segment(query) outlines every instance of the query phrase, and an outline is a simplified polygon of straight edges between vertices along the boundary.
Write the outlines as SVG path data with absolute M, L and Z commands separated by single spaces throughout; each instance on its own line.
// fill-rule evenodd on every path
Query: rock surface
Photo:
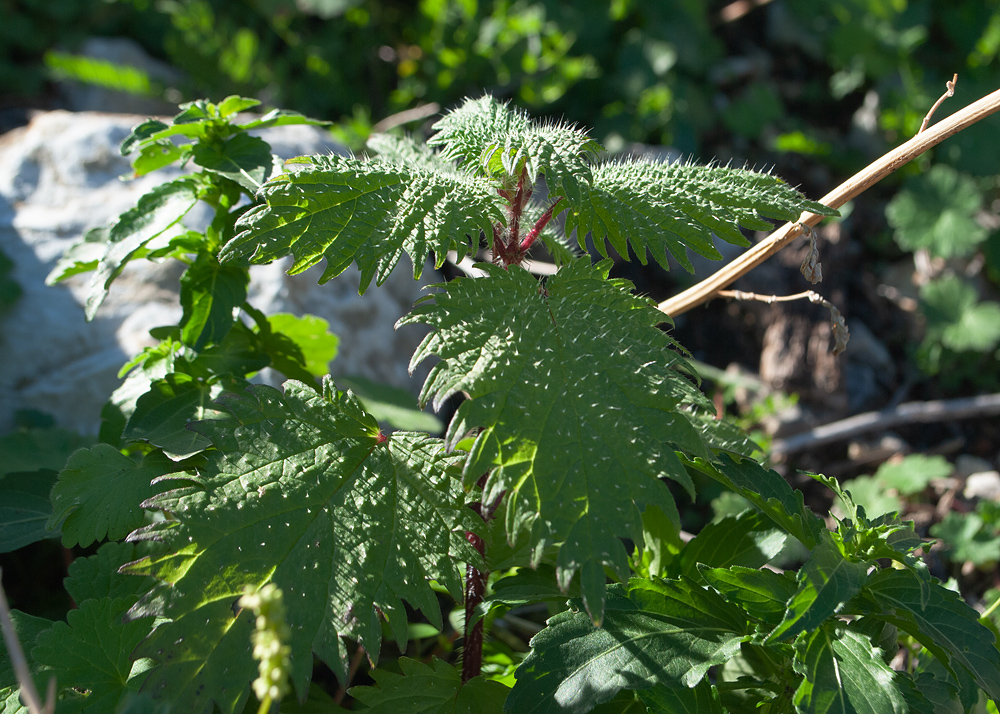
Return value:
M 118 179 L 131 168 L 118 151 L 118 144 L 143 117 L 57 111 L 35 115 L 29 125 L 0 136 L 0 250 L 15 263 L 11 277 L 22 287 L 22 296 L 0 319 L 0 434 L 11 428 L 14 410 L 28 408 L 52 414 L 59 425 L 95 434 L 102 405 L 119 383 L 116 372 L 129 357 L 153 342 L 148 329 L 177 321 L 181 312 L 176 295 L 180 265 L 135 261 L 126 268 L 92 323 L 85 323 L 82 306 L 88 293 L 89 276 L 79 276 L 52 288 L 43 282 L 61 254 L 88 229 L 102 225 L 133 206 L 141 195 L 178 172 L 161 171 L 128 183 Z M 285 275 L 286 262 L 251 269 L 250 303 L 267 312 L 311 313 L 328 320 L 332 331 L 340 337 L 339 357 L 330 365 L 334 374 L 357 375 L 417 391 L 422 380 L 407 374 L 408 359 L 423 335 L 417 326 L 394 331 L 394 322 L 409 310 L 421 289 L 405 260 L 381 288 L 371 287 L 362 298 L 357 295 L 359 273 L 353 270 L 322 286 L 316 284 L 322 266 L 295 277 Z M 281 158 L 339 150 L 324 131 L 313 127 L 293 126 L 269 129 L 260 133 Z M 425 270 L 426 282 L 433 282 L 433 271 Z

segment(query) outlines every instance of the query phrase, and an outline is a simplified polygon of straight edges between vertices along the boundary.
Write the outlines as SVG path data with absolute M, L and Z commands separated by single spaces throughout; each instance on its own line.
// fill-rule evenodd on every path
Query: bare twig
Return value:
M 379 133 L 387 131 L 392 128 L 414 121 L 420 120 L 432 116 L 440 111 L 440 105 L 436 103 L 432 102 L 427 104 L 422 105 L 393 114 L 377 122 L 372 128 L 372 133 Z
M 787 296 L 765 295 L 759 295 L 755 293 L 735 290 L 721 290 L 716 293 L 716 297 L 728 297 L 740 300 L 754 300 L 772 304 L 776 302 L 789 302 L 802 299 L 806 299 L 815 304 L 819 304 L 829 309 L 835 342 L 832 352 L 833 356 L 838 356 L 846 350 L 850 335 L 848 328 L 840 310 L 832 303 L 817 293 L 810 290 Z
M 936 124 L 880 158 L 823 197 L 820 202 L 829 207 L 838 208 L 905 164 L 947 138 L 988 116 L 1000 110 L 1000 89 Z M 800 224 L 815 226 L 823 217 L 805 211 L 797 222 L 786 224 L 749 250 L 711 276 L 692 287 L 659 304 L 659 309 L 670 316 L 676 316 L 704 302 L 719 291 L 769 258 L 803 232 Z
M 50 681 L 48 701 L 44 706 L 33 681 L 23 650 L 15 632 L 5 592 L 0 581 L 0 626 L 11 664 L 21 688 L 21 697 L 25 702 L 31 714 L 52 714 L 55 705 L 54 688 L 54 680 Z
M 775 440 L 771 447 L 771 455 L 781 456 L 832 443 L 878 429 L 887 429 L 901 424 L 941 422 L 1000 414 L 1000 393 L 967 398 L 904 403 L 896 407 L 859 414 L 845 419 L 827 424 L 788 438 Z
M 946 99 L 954 96 L 955 88 L 957 81 L 957 72 L 951 81 L 946 82 L 946 91 L 932 106 L 924 118 L 920 128 L 917 133 L 919 134 L 925 130 L 931 118 L 937 109 Z

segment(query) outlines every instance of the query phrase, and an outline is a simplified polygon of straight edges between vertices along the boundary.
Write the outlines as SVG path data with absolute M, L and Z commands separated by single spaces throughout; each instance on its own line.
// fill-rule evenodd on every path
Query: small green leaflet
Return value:
M 726 568 L 736 565 L 751 568 L 762 567 L 782 550 L 787 539 L 787 533 L 777 528 L 773 522 L 762 513 L 754 511 L 746 511 L 738 516 L 731 516 L 706 526 L 680 550 L 678 561 L 670 570 L 691 577 L 698 577 L 698 564 L 718 568 Z
M 908 570 L 884 569 L 871 576 L 863 588 L 864 604 L 869 606 L 869 614 L 891 623 L 911 635 L 927 648 L 952 673 L 964 668 L 989 697 L 995 700 L 1000 699 L 1000 652 L 997 648 L 994 634 L 979 622 L 979 614 L 963 601 L 959 595 L 935 581 L 927 583 Z M 929 595 L 922 597 L 929 587 Z
M 298 693 L 307 691 L 314 651 L 336 671 L 344 671 L 341 634 L 359 638 L 372 660 L 378 657 L 382 634 L 381 612 L 386 616 L 397 640 L 404 647 L 408 630 L 403 598 L 441 625 L 437 597 L 427 581 L 434 578 L 460 600 L 462 588 L 460 562 L 477 562 L 478 556 L 463 534 L 482 530 L 482 520 L 468 507 L 454 466 L 456 458 L 445 455 L 440 441 L 419 434 L 397 433 L 383 438 L 374 419 L 351 397 L 326 380 L 321 394 L 301 383 L 287 382 L 285 394 L 264 385 L 251 385 L 243 395 L 226 394 L 219 401 L 230 417 L 193 425 L 215 445 L 205 452 L 197 483 L 155 496 L 143 505 L 173 515 L 133 535 L 134 539 L 152 540 L 153 555 L 129 567 L 128 571 L 153 575 L 163 581 L 133 608 L 132 616 L 156 614 L 168 617 L 140 647 L 137 654 L 157 660 L 145 688 L 156 696 L 169 698 L 186 712 L 209 712 L 215 701 L 225 714 L 241 708 L 256 666 L 249 653 L 253 618 L 232 608 L 247 584 L 256 588 L 272 581 L 283 590 L 291 636 L 292 680 Z
M 402 656 L 398 661 L 402 674 L 381 670 L 374 670 L 370 673 L 378 686 L 363 686 L 351 688 L 349 694 L 367 707 L 360 712 L 373 714 L 501 714 L 509 689 L 500 683 L 477 677 L 463 684 L 459 672 L 451 665 L 435 657 L 429 665 Z
M 52 489 L 51 499 L 53 511 L 48 525 L 55 530 L 61 523 L 63 544 L 87 546 L 104 538 L 121 539 L 143 524 L 143 511 L 138 505 L 157 491 L 151 484 L 152 480 L 182 469 L 158 452 L 149 453 L 140 463 L 105 444 L 99 444 L 74 452 Z
M 847 560 L 830 537 L 826 537 L 811 552 L 809 558 L 797 573 L 798 590 L 788 603 L 784 619 L 767 637 L 767 642 L 790 641 L 801 632 L 813 630 L 842 609 L 846 603 L 859 592 L 865 573 L 865 565 Z
M 928 344 L 939 343 L 950 349 L 957 351 L 969 350 L 984 351 L 990 350 L 1000 342 L 1000 303 L 993 301 L 979 301 L 975 287 L 957 276 L 950 275 L 927 283 L 920 289 L 921 309 L 927 320 L 927 329 L 924 342 Z
M 405 252 L 411 257 L 414 277 L 419 278 L 429 253 L 433 250 L 439 267 L 451 249 L 465 256 L 471 242 L 478 243 L 480 231 L 492 236 L 492 223 L 502 221 L 501 199 L 487 180 L 454 171 L 443 172 L 333 155 L 308 159 L 310 165 L 275 178 L 260 189 L 258 196 L 266 202 L 247 211 L 236 224 L 237 235 L 220 251 L 220 259 L 267 263 L 293 252 L 296 259 L 289 273 L 298 274 L 325 259 L 328 263 L 319 283 L 326 282 L 356 263 L 361 272 L 360 291 L 365 291 L 373 278 L 381 285 Z
M 145 393 L 137 399 L 134 410 L 123 431 L 123 436 L 126 440 L 145 441 L 158 447 L 172 460 L 180 461 L 202 451 L 210 445 L 210 441 L 202 435 L 185 427 L 192 421 L 214 418 L 217 413 L 212 402 L 222 392 L 221 385 L 213 385 L 184 373 L 173 372 L 161 379 L 153 380 Z
M 234 310 L 246 301 L 249 276 L 246 271 L 232 266 L 221 266 L 213 256 L 202 254 L 180 277 L 180 301 L 183 311 L 181 322 L 181 341 L 198 352 L 208 345 L 221 343 L 232 327 Z
M 532 121 L 525 113 L 508 109 L 507 105 L 487 95 L 477 99 L 468 99 L 457 109 L 449 113 L 434 125 L 435 134 L 427 141 L 430 146 L 441 146 L 443 158 L 460 160 L 466 168 L 474 167 L 481 173 L 501 179 L 503 183 L 516 182 L 523 168 L 531 185 L 535 183 L 539 174 L 544 174 L 552 195 L 568 196 L 573 200 L 580 200 L 591 180 L 590 159 L 604 147 L 575 127 L 565 123 L 541 123 Z
M 896 675 L 881 658 L 880 650 L 873 648 L 867 637 L 847 627 L 831 622 L 803 635 L 795 644 L 794 669 L 804 676 L 794 696 L 795 710 L 801 714 L 839 714 L 853 711 L 857 714 L 903 714 L 908 711 L 902 692 L 894 681 Z
M 660 684 L 668 688 L 697 687 L 711 666 L 723 663 L 735 655 L 748 636 L 745 614 L 712 591 L 703 588 L 689 578 L 674 580 L 632 580 L 627 587 L 620 585 L 609 586 L 603 625 L 595 628 L 576 600 L 575 608 L 550 618 L 546 628 L 532 639 L 532 651 L 516 672 L 517 682 L 505 704 L 505 711 L 515 714 L 549 713 L 583 714 L 595 705 L 612 699 L 621 689 L 643 689 Z
M 762 569 L 758 570 L 737 566 L 726 568 L 699 568 L 701 575 L 709 584 L 729 601 L 745 610 L 750 616 L 756 618 L 769 625 L 776 626 L 782 619 L 789 601 L 798 590 L 794 577 L 790 572 L 780 573 Z
M 262 139 L 240 132 L 220 142 L 211 143 L 199 142 L 192 151 L 193 162 L 212 172 L 235 181 L 252 193 L 256 192 L 270 175 L 274 164 L 269 145 Z
M 190 178 L 181 178 L 158 186 L 140 198 L 137 206 L 123 213 L 110 229 L 106 250 L 93 277 L 85 311 L 87 321 L 92 320 L 107 295 L 110 285 L 133 256 L 150 241 L 159 236 L 179 222 L 198 200 L 198 184 Z
M 715 444 L 714 420 L 700 420 L 698 414 L 712 409 L 706 399 L 680 371 L 687 366 L 669 337 L 655 326 L 663 316 L 645 300 L 631 295 L 628 281 L 607 279 L 610 260 L 593 267 L 585 256 L 552 275 L 543 287 L 524 269 L 484 265 L 488 278 L 454 280 L 430 300 L 422 301 L 400 324 L 423 323 L 434 330 L 414 353 L 411 368 L 433 354 L 443 359 L 431 369 L 420 397 L 423 403 L 433 398 L 437 406 L 459 390 L 469 395 L 449 425 L 446 440 L 452 446 L 476 427 L 485 427 L 476 439 L 464 469 L 468 485 L 490 470 L 486 502 L 503 491 L 508 538 L 514 542 L 528 529 L 536 565 L 544 549 L 562 541 L 557 562 L 560 585 L 565 588 L 577 570 L 582 570 L 584 600 L 588 611 L 599 623 L 607 565 L 622 579 L 628 578 L 628 558 L 619 536 L 642 542 L 641 508 L 651 503 L 676 520 L 676 508 L 660 477 L 669 477 L 690 490 L 693 486 L 674 449 L 709 458 Z

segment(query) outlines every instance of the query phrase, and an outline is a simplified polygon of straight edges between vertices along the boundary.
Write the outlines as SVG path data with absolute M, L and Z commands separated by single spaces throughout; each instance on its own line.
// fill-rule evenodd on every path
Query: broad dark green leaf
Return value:
M 963 601 L 960 596 L 935 581 L 928 584 L 908 570 L 884 569 L 871 576 L 865 584 L 863 592 L 865 599 L 875 605 L 870 614 L 892 623 L 918 640 L 953 674 L 963 667 L 973 676 L 977 684 L 994 700 L 1000 699 L 1000 656 L 993 633 L 979 622 L 979 614 Z M 929 595 L 923 596 L 929 587 Z
M 373 670 L 371 674 L 377 685 L 353 687 L 349 694 L 367 707 L 359 711 L 371 714 L 501 714 L 509 689 L 502 684 L 477 677 L 463 684 L 460 673 L 454 667 L 435 657 L 429 665 L 403 656 L 398 661 L 402 674 L 381 670 Z
M 326 259 L 327 266 L 319 281 L 323 284 L 356 263 L 361 272 L 360 291 L 366 290 L 373 277 L 381 285 L 405 252 L 412 260 L 414 277 L 419 278 L 430 251 L 435 253 L 438 268 L 452 249 L 465 256 L 471 242 L 477 244 L 481 232 L 492 236 L 492 223 L 502 221 L 501 199 L 488 181 L 454 171 L 443 173 L 350 157 L 330 156 L 309 158 L 311 165 L 282 175 L 265 184 L 257 195 L 265 201 L 244 214 L 236 224 L 238 234 L 221 250 L 220 259 L 268 263 L 292 252 L 296 259 L 288 273 L 297 274 Z
M 128 440 L 146 441 L 162 449 L 166 455 L 175 461 L 180 461 L 202 451 L 211 444 L 206 437 L 187 427 L 193 421 L 213 418 L 219 413 L 212 404 L 222 391 L 220 385 L 211 385 L 202 380 L 180 372 L 175 372 L 152 382 L 148 391 L 139 398 L 123 432 L 123 437 Z
M 640 691 L 639 695 L 647 707 L 649 714 L 724 714 L 718 694 L 706 679 L 702 679 L 695 687 L 667 687 L 661 684 L 655 686 L 650 689 Z
M 26 663 L 40 693 L 45 691 L 50 674 L 45 666 L 35 661 L 31 653 L 38 635 L 48 629 L 54 624 L 51 620 L 31 615 L 12 609 L 10 615 L 14 631 L 23 650 Z M 20 701 L 20 686 L 16 677 L 6 645 L 0 647 L 0 711 L 4 714 L 29 714 L 27 707 L 23 706 Z
M 804 676 L 794 696 L 795 709 L 802 714 L 905 714 L 907 708 L 901 688 L 894 682 L 895 674 L 882 659 L 879 650 L 873 648 L 867 637 L 841 625 L 827 623 L 813 631 L 805 633 L 795 644 L 796 656 L 794 662 L 795 670 Z
M 595 627 L 588 616 L 577 608 L 552 617 L 545 628 L 532 641 L 532 651 L 517 671 L 517 682 L 506 702 L 505 711 L 520 714 L 540 712 L 560 712 L 564 714 L 583 714 L 599 703 L 612 699 L 622 688 L 642 690 L 659 685 L 669 688 L 697 687 L 710 667 L 727 661 L 739 651 L 740 643 L 748 638 L 744 614 L 713 591 L 701 588 L 694 580 L 683 578 L 675 581 L 633 580 L 626 586 L 610 585 L 602 627 Z
M 114 711 L 128 691 L 137 691 L 145 676 L 149 666 L 148 661 L 132 661 L 131 656 L 134 649 L 150 631 L 153 622 L 147 618 L 122 623 L 122 615 L 133 602 L 130 598 L 104 598 L 85 601 L 67 614 L 67 623 L 57 622 L 38 635 L 31 655 L 38 663 L 51 668 L 58 674 L 59 687 L 70 687 L 87 692 L 86 700 L 72 710 L 86 714 L 106 714 Z
M 706 526 L 682 548 L 672 572 L 697 578 L 699 572 L 698 564 L 716 568 L 725 568 L 736 565 L 748 568 L 759 568 L 767 563 L 783 549 L 788 534 L 775 527 L 775 523 L 761 512 L 746 511 L 738 516 L 731 516 Z
M 458 279 L 413 310 L 400 324 L 424 323 L 433 329 L 414 354 L 411 367 L 432 355 L 442 358 L 429 372 L 420 401 L 434 400 L 435 408 L 457 391 L 469 395 L 452 420 L 445 439 L 452 446 L 476 427 L 482 427 L 464 469 L 468 485 L 490 471 L 485 500 L 493 500 L 502 490 L 508 537 L 517 541 L 528 530 L 535 564 L 544 549 L 561 542 L 557 563 L 561 586 L 566 587 L 577 570 L 582 570 L 586 607 L 599 623 L 606 565 L 622 579 L 628 578 L 628 557 L 619 537 L 642 543 L 641 510 L 650 503 L 677 520 L 675 503 L 660 478 L 669 477 L 691 491 L 692 482 L 674 449 L 709 458 L 712 448 L 745 448 L 748 444 L 717 440 L 713 428 L 719 421 L 699 419 L 712 406 L 680 370 L 687 366 L 671 339 L 656 326 L 663 316 L 645 300 L 630 294 L 628 281 L 607 279 L 610 261 L 593 267 L 585 256 L 552 275 L 543 287 L 521 267 L 483 266 L 490 276 L 483 279 Z
M 137 206 L 123 213 L 110 229 L 106 251 L 100 261 L 93 279 L 86 305 L 86 318 L 91 321 L 106 296 L 110 285 L 135 254 L 150 241 L 165 232 L 180 221 L 198 200 L 196 182 L 188 178 L 182 178 L 159 185 L 139 199 Z
M 10 552 L 30 544 L 59 534 L 49 530 L 47 524 L 52 512 L 52 505 L 49 499 L 49 494 L 56 479 L 56 472 L 47 469 L 30 472 L 16 472 L 0 475 L 0 553 Z
M 192 154 L 194 163 L 212 172 L 235 181 L 254 194 L 270 176 L 273 166 L 273 160 L 269 145 L 262 139 L 240 132 L 222 141 L 216 142 L 199 142 L 194 148 Z
M 646 263 L 647 249 L 662 267 L 669 270 L 668 252 L 683 266 L 692 271 L 686 248 L 708 258 L 722 259 L 713 242 L 713 234 L 735 245 L 750 245 L 739 229 L 768 230 L 774 228 L 764 217 L 796 222 L 803 211 L 836 216 L 836 211 L 807 199 L 776 176 L 728 167 L 657 163 L 640 160 L 629 160 L 602 164 L 593 168 L 593 180 L 579 200 L 572 196 L 560 209 L 566 211 L 566 233 L 575 232 L 582 247 L 588 232 L 593 234 L 594 245 L 606 257 L 605 238 L 623 258 L 629 259 L 629 248 L 642 264 Z
M 788 602 L 786 612 L 782 621 L 767 637 L 768 642 L 790 641 L 802 632 L 813 630 L 836 613 L 859 592 L 865 575 L 866 565 L 846 559 L 831 539 L 827 537 L 811 552 L 809 558 L 797 573 L 798 590 Z
M 39 428 L 25 428 L 0 436 L 0 476 L 8 473 L 44 470 L 58 471 L 64 467 L 70 455 L 80 447 L 88 445 L 93 440 L 66 429 L 48 426 Z
M 701 568 L 701 573 L 707 582 L 730 602 L 742 608 L 752 617 L 757 618 L 775 627 L 782 619 L 789 601 L 798 589 L 793 575 L 788 572 L 783 573 L 734 566 L 729 568 Z
M 86 546 L 105 538 L 120 539 L 143 524 L 144 516 L 139 504 L 156 492 L 150 481 L 183 468 L 155 452 L 148 455 L 139 463 L 106 444 L 98 444 L 92 447 L 74 452 L 51 491 L 52 514 L 48 525 L 54 529 L 61 523 L 63 544 L 67 546 L 77 545 Z
M 305 693 L 313 669 L 313 650 L 337 671 L 345 670 L 340 635 L 359 637 L 371 659 L 378 657 L 382 634 L 381 612 L 404 647 L 408 623 L 403 598 L 441 626 L 437 597 L 427 581 L 434 578 L 461 599 L 463 562 L 477 562 L 478 555 L 465 539 L 465 531 L 479 531 L 483 522 L 465 504 L 465 496 L 453 468 L 456 459 L 445 455 L 440 441 L 422 435 L 399 433 L 383 438 L 374 419 L 349 395 L 338 392 L 328 380 L 321 394 L 295 381 L 287 383 L 285 392 L 254 384 L 243 394 L 222 397 L 228 419 L 203 422 L 196 427 L 215 444 L 198 470 L 199 483 L 153 497 L 144 506 L 171 514 L 171 520 L 155 524 L 132 537 L 151 540 L 155 553 L 127 570 L 154 575 L 163 582 L 135 607 L 132 615 L 159 614 L 171 619 L 158 627 L 137 652 L 157 661 L 146 688 L 189 712 L 210 712 L 214 702 L 227 714 L 242 704 L 255 667 L 249 651 L 253 617 L 233 611 L 245 585 L 257 587 L 272 581 L 283 590 L 291 639 L 292 680 L 298 692 Z
M 183 311 L 181 322 L 181 340 L 187 345 L 199 351 L 209 344 L 216 344 L 222 341 L 234 324 L 234 310 L 246 301 L 249 277 L 246 270 L 231 266 L 221 266 L 214 257 L 202 254 L 196 262 L 187 269 L 180 279 L 180 301 Z

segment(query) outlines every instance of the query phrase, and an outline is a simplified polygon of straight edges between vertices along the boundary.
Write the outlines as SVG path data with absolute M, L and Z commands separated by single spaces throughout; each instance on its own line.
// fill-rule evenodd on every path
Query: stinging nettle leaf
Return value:
M 249 651 L 253 618 L 233 612 L 245 584 L 256 588 L 271 581 L 283 590 L 291 639 L 292 682 L 303 695 L 312 672 L 314 651 L 336 671 L 345 671 L 340 635 L 358 637 L 372 659 L 378 658 L 384 613 L 401 647 L 405 647 L 407 624 L 403 598 L 440 625 L 440 609 L 428 579 L 435 579 L 460 599 L 462 590 L 461 563 L 480 559 L 463 534 L 482 530 L 482 520 L 468 507 L 454 468 L 455 458 L 445 455 L 440 441 L 418 434 L 396 433 L 386 438 L 353 397 L 338 391 L 328 379 L 321 394 L 301 383 L 287 382 L 285 392 L 254 384 L 242 395 L 226 395 L 222 403 L 230 418 L 195 425 L 214 445 L 199 468 L 199 485 L 180 488 L 152 498 L 144 506 L 171 514 L 171 520 L 148 527 L 131 538 L 153 541 L 154 554 L 128 567 L 128 571 L 153 575 L 163 581 L 133 608 L 132 615 L 157 614 L 169 617 L 137 651 L 157 661 L 146 686 L 151 693 L 174 700 L 187 711 L 208 712 L 215 702 L 227 714 L 242 705 L 255 667 Z
M 252 193 L 257 191 L 268 178 L 273 167 L 273 161 L 269 146 L 263 139 L 240 132 L 220 142 L 199 142 L 194 148 L 192 154 L 193 162 L 212 172 L 235 181 Z
M 411 368 L 433 354 L 443 359 L 428 374 L 420 399 L 438 405 L 459 390 L 469 395 L 451 421 L 446 439 L 452 446 L 473 429 L 482 426 L 465 466 L 465 481 L 470 484 L 492 469 L 486 488 L 488 502 L 502 492 L 508 536 L 513 543 L 528 530 L 536 564 L 545 548 L 562 542 L 557 561 L 561 586 L 565 588 L 577 570 L 584 570 L 583 596 L 589 612 L 599 622 L 606 565 L 624 579 L 628 576 L 627 555 L 619 537 L 642 543 L 641 509 L 651 503 L 677 520 L 675 503 L 660 478 L 669 477 L 690 490 L 693 486 L 674 449 L 709 458 L 711 448 L 730 448 L 729 437 L 716 444 L 715 421 L 698 417 L 711 410 L 709 403 L 680 370 L 687 369 L 672 340 L 656 326 L 663 316 L 644 299 L 630 295 L 628 281 L 606 279 L 611 261 L 592 267 L 587 256 L 561 269 L 542 287 L 525 269 L 482 266 L 490 276 L 484 279 L 458 279 L 415 308 L 400 324 L 423 323 L 434 330 L 414 353 Z
M 520 714 L 557 711 L 567 714 L 580 714 L 612 698 L 622 689 L 644 689 L 660 684 L 668 688 L 697 687 L 711 666 L 726 662 L 739 651 L 740 643 L 749 638 L 745 615 L 714 592 L 701 587 L 688 577 L 675 580 L 632 580 L 628 586 L 610 585 L 602 627 L 594 627 L 588 615 L 574 608 L 549 619 L 547 627 L 532 639 L 532 651 L 516 672 L 517 681 L 505 705 L 505 711 Z
M 735 245 L 750 245 L 739 229 L 770 230 L 774 227 L 765 218 L 796 221 L 804 210 L 821 215 L 837 215 L 837 211 L 807 199 L 776 176 L 739 169 L 678 163 L 670 164 L 635 159 L 605 163 L 594 167 L 592 184 L 579 200 L 571 196 L 558 209 L 566 212 L 566 233 L 575 232 L 582 247 L 588 232 L 593 234 L 595 247 L 606 257 L 605 239 L 627 261 L 630 249 L 641 263 L 645 265 L 647 250 L 664 269 L 668 269 L 667 252 L 689 271 L 694 272 L 686 248 L 712 260 L 723 258 L 713 244 L 713 234 Z
M 381 285 L 405 252 L 411 257 L 414 277 L 419 278 L 429 253 L 433 250 L 439 268 L 450 249 L 464 256 L 469 250 L 470 241 L 477 245 L 481 232 L 491 236 L 493 223 L 502 221 L 501 200 L 488 181 L 457 172 L 439 173 L 416 167 L 403 167 L 381 161 L 366 161 L 351 157 L 312 157 L 310 167 L 281 175 L 263 186 L 257 195 L 266 202 L 245 213 L 236 224 L 238 234 L 220 251 L 220 259 L 267 263 L 292 252 L 296 259 L 288 274 L 297 274 L 326 258 L 327 266 L 319 282 L 326 282 L 356 263 L 361 272 L 360 292 L 365 291 L 373 278 Z
M 246 301 L 249 278 L 247 271 L 233 266 L 221 266 L 214 258 L 203 255 L 181 275 L 180 301 L 183 311 L 180 324 L 182 342 L 200 352 L 206 345 L 220 343 L 234 324 L 234 310 Z

